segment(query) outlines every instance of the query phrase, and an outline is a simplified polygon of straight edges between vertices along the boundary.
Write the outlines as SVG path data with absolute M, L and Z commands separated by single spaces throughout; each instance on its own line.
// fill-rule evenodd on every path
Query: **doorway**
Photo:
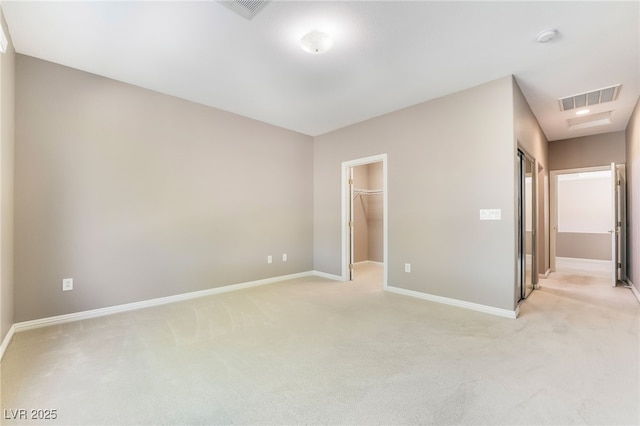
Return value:
M 536 161 L 521 150 L 517 151 L 517 213 L 518 219 L 517 224 L 517 288 L 516 293 L 518 301 L 526 299 L 536 287 L 538 283 L 537 262 L 537 170 Z
M 386 289 L 388 272 L 387 265 L 388 253 L 387 220 L 388 216 L 387 199 L 387 154 L 382 154 L 341 163 L 342 165 L 342 280 L 347 281 L 352 281 L 356 279 L 357 272 L 362 264 L 374 264 L 382 267 L 382 287 Z
M 608 274 L 611 286 L 616 286 L 618 282 L 626 279 L 626 260 L 625 174 L 625 166 L 613 163 L 609 166 L 595 167 L 578 169 L 560 170 L 551 173 L 551 203 L 550 207 L 552 222 L 550 261 L 551 271 L 557 271 L 568 264 L 571 269 L 583 270 L 586 275 Z

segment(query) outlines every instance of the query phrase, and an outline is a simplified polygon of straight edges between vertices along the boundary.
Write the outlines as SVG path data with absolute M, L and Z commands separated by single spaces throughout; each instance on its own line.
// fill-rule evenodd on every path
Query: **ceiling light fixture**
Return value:
M 541 32 L 537 35 L 536 40 L 539 43 L 546 43 L 551 41 L 557 37 L 558 31 L 555 29 L 548 29 Z
M 300 44 L 302 49 L 309 53 L 314 54 L 320 54 L 325 52 L 330 49 L 332 45 L 332 41 L 330 37 L 326 34 L 322 32 L 318 31 L 311 31 L 303 36 L 300 40 Z

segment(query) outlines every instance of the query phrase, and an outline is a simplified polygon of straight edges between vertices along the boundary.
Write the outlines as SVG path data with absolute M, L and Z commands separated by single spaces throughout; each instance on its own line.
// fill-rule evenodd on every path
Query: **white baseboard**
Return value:
M 384 290 L 399 294 L 418 298 L 430 301 L 458 307 L 477 311 L 490 314 L 513 319 L 517 318 L 519 311 L 519 307 L 514 310 L 508 310 L 489 306 L 450 298 L 409 290 L 391 286 L 387 286 Z
M 12 339 L 15 332 L 15 324 L 9 328 L 9 329 L 6 336 L 5 337 L 0 345 L 0 362 L 1 362 L 5 352 L 8 347 L 10 342 Z
M 579 263 L 597 265 L 607 266 L 611 265 L 611 260 L 588 259 L 584 258 L 576 258 L 560 257 L 556 257 L 556 261 L 561 260 L 559 261 L 563 261 L 575 263 Z
M 338 281 L 343 281 L 343 280 L 342 276 L 331 274 L 326 273 L 314 270 L 313 272 L 312 270 L 312 275 L 320 277 Z
M 627 277 L 627 280 L 626 280 L 635 296 L 637 298 L 639 303 L 640 303 L 640 293 L 633 283 Z
M 355 264 L 363 264 L 368 263 L 380 265 L 384 265 L 384 262 L 375 261 L 371 260 L 365 260 L 363 261 L 355 262 Z
M 24 331 L 53 325 L 57 325 L 69 322 L 82 320 L 120 313 L 145 308 L 167 304 L 196 298 L 260 286 L 313 275 L 311 271 L 275 277 L 242 283 L 208 289 L 159 298 L 113 306 L 51 317 L 17 323 L 13 326 L 15 332 Z
M 549 269 L 543 274 L 538 274 L 545 279 L 547 279 L 549 276 L 551 272 L 551 269 Z

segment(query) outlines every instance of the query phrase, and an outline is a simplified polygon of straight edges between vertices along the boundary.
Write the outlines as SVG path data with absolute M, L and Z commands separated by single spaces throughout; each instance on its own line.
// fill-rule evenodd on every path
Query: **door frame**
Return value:
M 558 207 L 558 200 L 557 196 L 558 190 L 558 175 L 567 174 L 582 173 L 602 171 L 611 171 L 611 165 L 606 165 L 604 166 L 597 166 L 581 168 L 563 169 L 550 171 L 550 202 L 549 206 L 550 210 L 550 228 L 549 267 L 551 272 L 556 272 L 556 255 L 558 216 L 557 205 Z
M 381 162 L 382 163 L 383 185 L 383 278 L 383 288 L 386 289 L 388 285 L 388 205 L 387 153 L 342 162 L 341 171 L 341 254 L 342 263 L 341 274 L 342 281 L 349 281 L 349 268 L 351 261 L 351 233 L 349 227 L 349 222 L 351 219 L 351 191 L 349 181 L 351 174 L 351 169 L 358 166 Z
M 525 173 L 522 169 L 523 162 L 529 161 L 532 165 L 531 188 L 531 210 L 532 214 L 531 221 L 532 230 L 531 253 L 531 279 L 532 291 L 539 288 L 538 257 L 539 253 L 538 248 L 538 182 L 539 164 L 536 158 L 531 155 L 522 147 L 519 144 L 516 151 L 516 180 L 518 188 L 516 190 L 516 279 L 515 287 L 517 291 L 516 304 L 523 302 L 528 296 L 526 292 L 526 246 L 525 238 L 526 228 L 526 214 L 522 207 L 526 208 L 526 193 L 525 189 L 526 185 L 526 178 Z

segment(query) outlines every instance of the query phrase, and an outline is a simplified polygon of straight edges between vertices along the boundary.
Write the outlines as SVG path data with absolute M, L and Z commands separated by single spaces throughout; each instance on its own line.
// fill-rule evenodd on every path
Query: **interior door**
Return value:
M 348 182 L 349 192 L 349 221 L 348 225 L 349 233 L 349 257 L 348 274 L 348 278 L 351 282 L 354 278 L 354 254 L 355 250 L 354 245 L 354 235 L 355 231 L 354 222 L 354 196 L 353 173 L 353 166 L 349 170 L 349 178 Z
M 611 274 L 610 279 L 613 287 L 617 286 L 618 276 L 618 260 L 619 256 L 618 249 L 618 200 L 617 169 L 615 163 L 611 163 L 611 188 L 612 218 L 611 227 L 609 231 L 611 238 Z
M 625 225 L 626 221 L 625 214 L 625 169 L 623 165 L 617 165 L 611 162 L 612 190 L 612 195 L 611 199 L 612 205 L 612 220 L 610 232 L 611 236 L 612 269 L 611 276 L 611 284 L 615 287 L 619 281 L 625 278 L 625 249 L 626 243 L 625 239 L 626 229 Z

